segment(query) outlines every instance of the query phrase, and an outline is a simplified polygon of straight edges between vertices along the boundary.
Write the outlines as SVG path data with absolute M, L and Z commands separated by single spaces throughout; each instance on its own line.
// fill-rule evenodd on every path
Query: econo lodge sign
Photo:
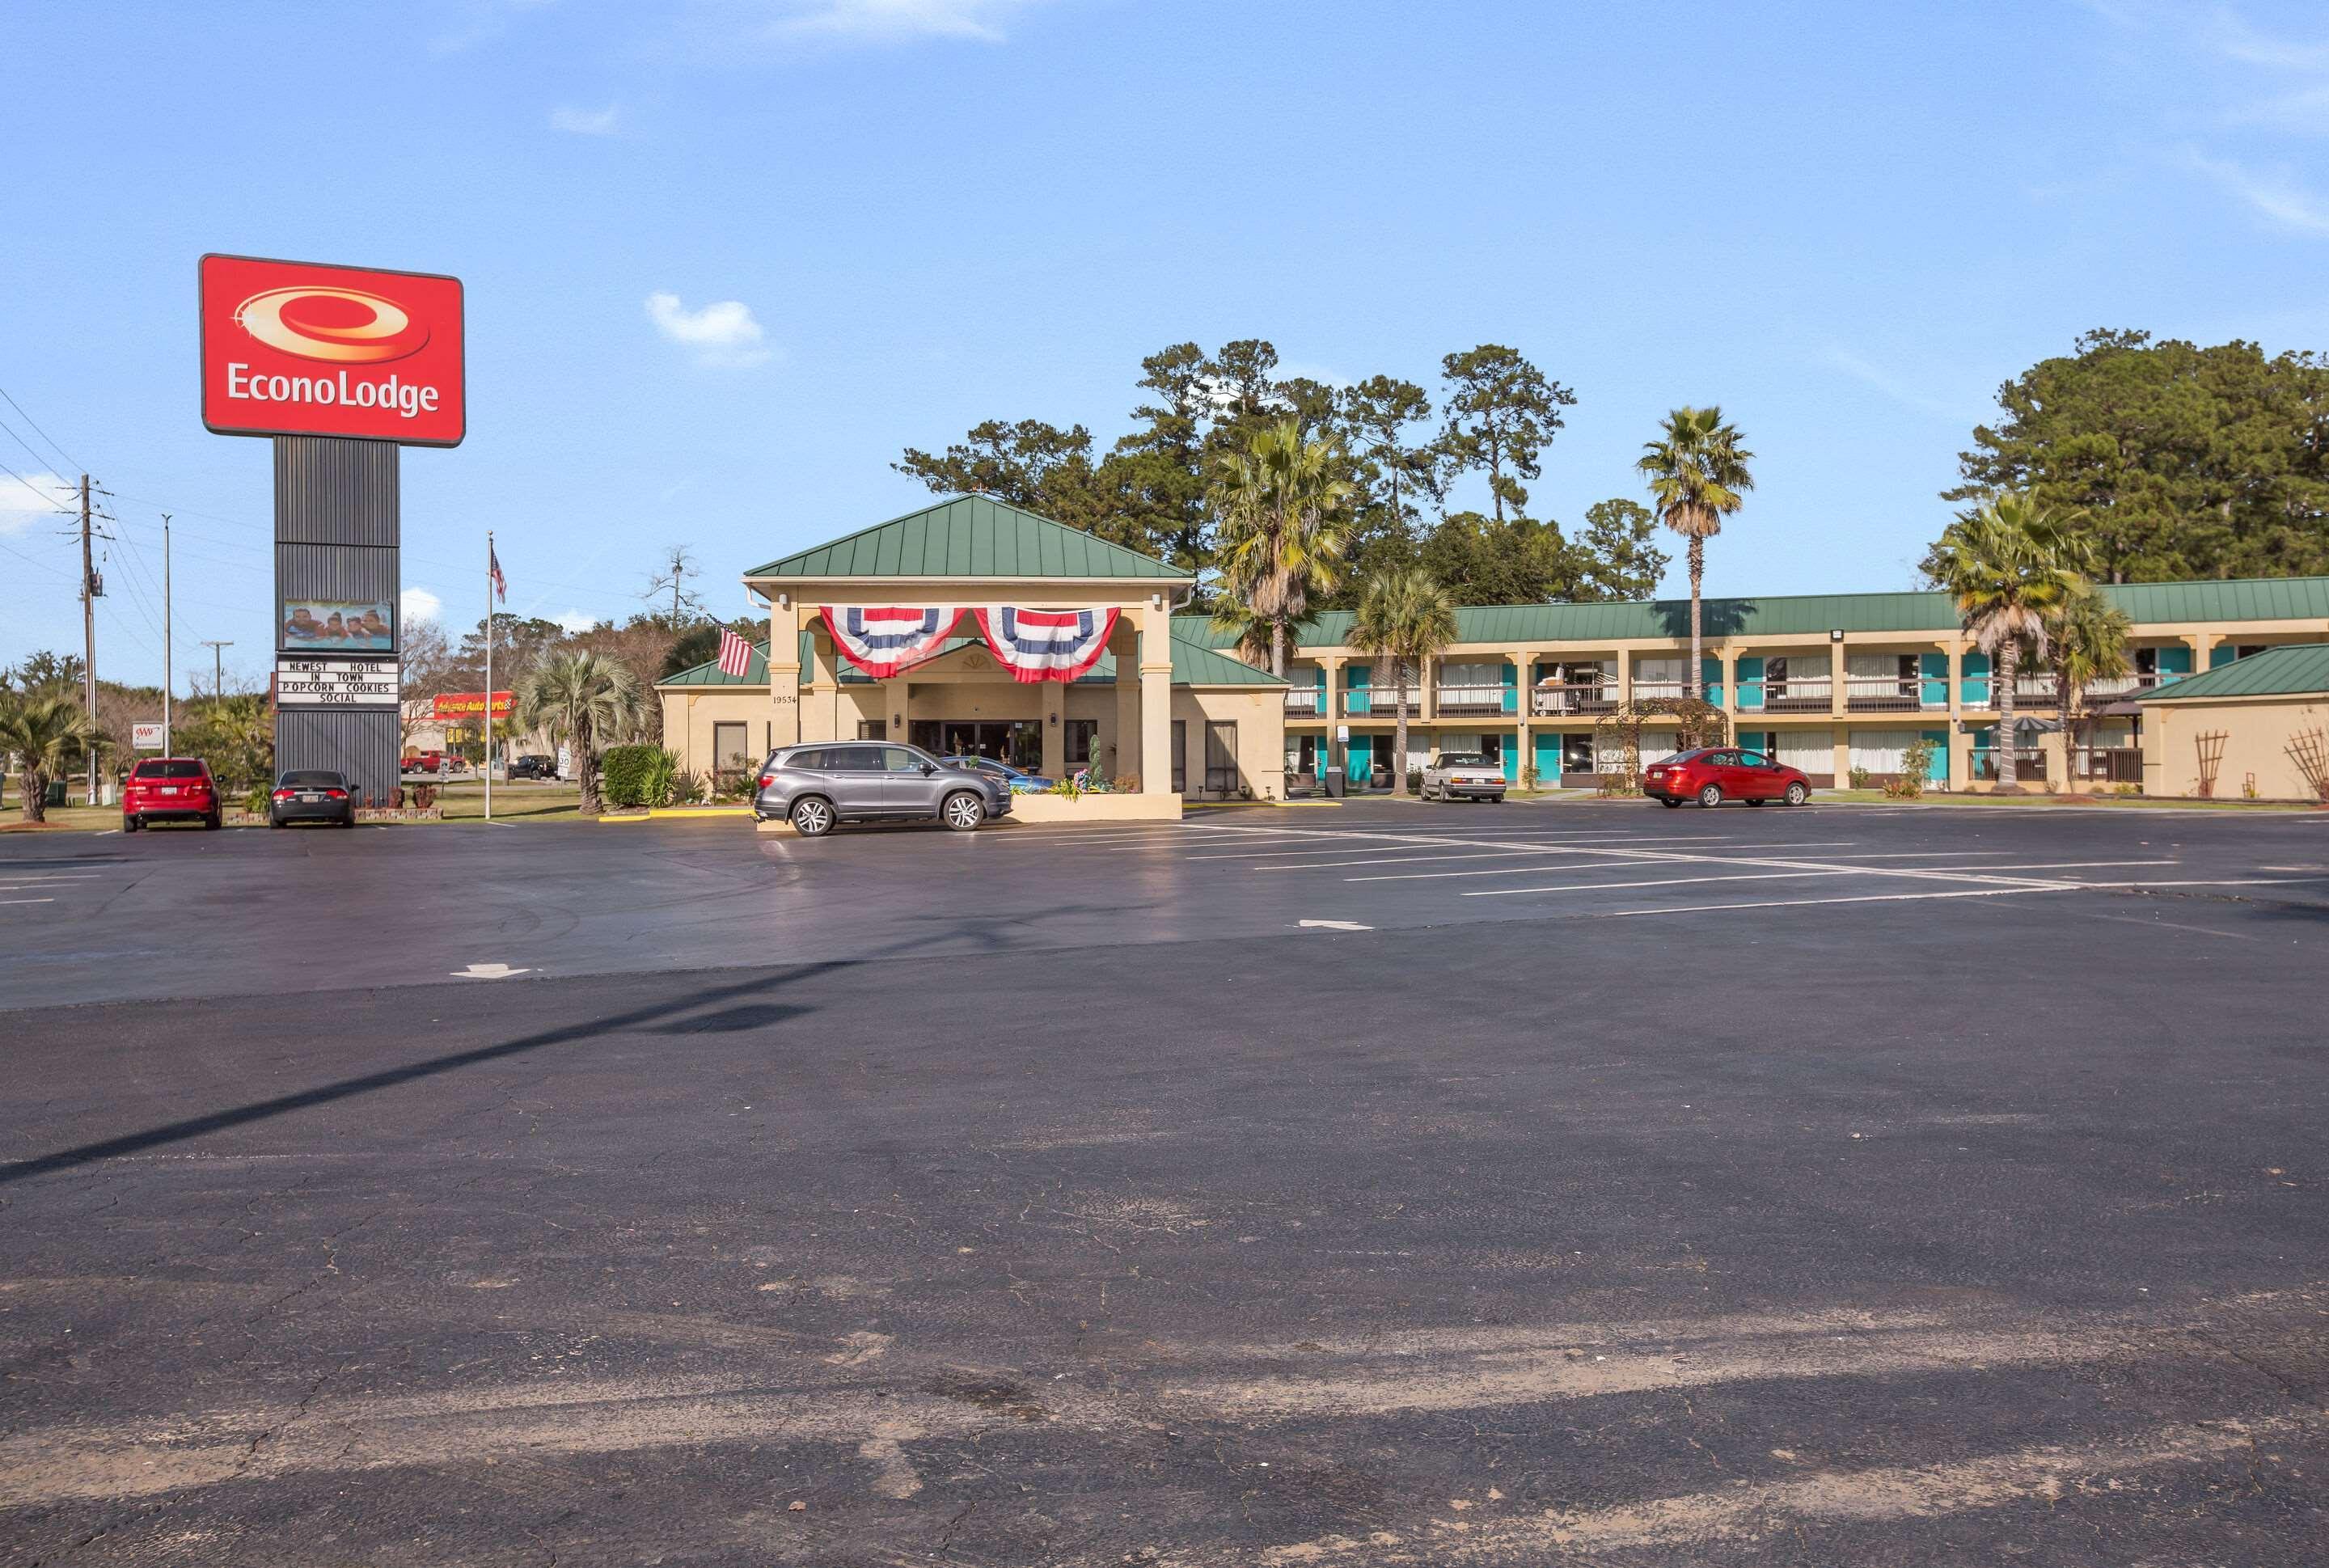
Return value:
M 452 277 L 210 254 L 199 261 L 203 417 L 213 433 L 358 438 L 416 445 L 457 446 L 464 438 L 466 420 L 462 284 Z

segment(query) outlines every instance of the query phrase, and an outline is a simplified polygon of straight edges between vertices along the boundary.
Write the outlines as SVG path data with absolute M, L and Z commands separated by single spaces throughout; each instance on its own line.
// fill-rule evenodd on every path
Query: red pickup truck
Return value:
M 444 770 L 445 754 L 437 751 L 430 751 L 403 757 L 401 762 L 401 770 L 406 774 L 438 774 Z

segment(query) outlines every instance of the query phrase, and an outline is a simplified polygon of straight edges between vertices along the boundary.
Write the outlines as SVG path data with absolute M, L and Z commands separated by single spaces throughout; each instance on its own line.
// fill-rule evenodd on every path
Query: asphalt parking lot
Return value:
M 889 1563 L 2317 1563 L 2329 1490 L 2329 817 L 1961 808 L 1410 807 L 1359 803 L 1106 830 L 867 831 L 806 844 L 730 823 L 0 839 L 0 1561 Z

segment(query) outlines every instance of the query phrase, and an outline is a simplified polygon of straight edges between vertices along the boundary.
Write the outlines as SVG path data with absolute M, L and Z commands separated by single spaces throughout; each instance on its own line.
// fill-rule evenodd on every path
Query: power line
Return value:
M 36 433 L 62 458 L 68 468 L 78 470 L 83 467 L 75 459 L 71 458 L 5 389 L 0 386 L 0 399 L 5 399 Z
M 67 508 L 62 505 L 57 497 L 44 494 L 40 487 L 12 468 L 4 464 L 0 464 L 0 473 L 5 473 L 14 478 L 28 490 L 46 503 L 60 515 L 69 515 Z
M 50 467 L 50 459 L 44 457 L 5 421 L 0 421 L 0 431 L 5 431 L 28 453 L 35 463 L 44 468 Z
M 44 563 L 5 543 L 0 543 L 0 550 L 42 571 L 70 580 L 71 576 L 71 572 Z

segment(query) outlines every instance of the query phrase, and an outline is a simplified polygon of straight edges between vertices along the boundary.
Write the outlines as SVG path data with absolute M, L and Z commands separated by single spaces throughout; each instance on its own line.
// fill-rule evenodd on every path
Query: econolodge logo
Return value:
M 234 312 L 237 322 L 257 343 L 310 360 L 353 364 L 371 364 L 402 358 L 415 353 L 428 343 L 428 329 L 391 298 L 345 288 L 292 287 L 266 290 L 243 301 Z
M 202 259 L 203 417 L 210 429 L 225 433 L 346 436 L 414 444 L 456 445 L 465 433 L 461 284 L 451 278 L 214 255 Z

